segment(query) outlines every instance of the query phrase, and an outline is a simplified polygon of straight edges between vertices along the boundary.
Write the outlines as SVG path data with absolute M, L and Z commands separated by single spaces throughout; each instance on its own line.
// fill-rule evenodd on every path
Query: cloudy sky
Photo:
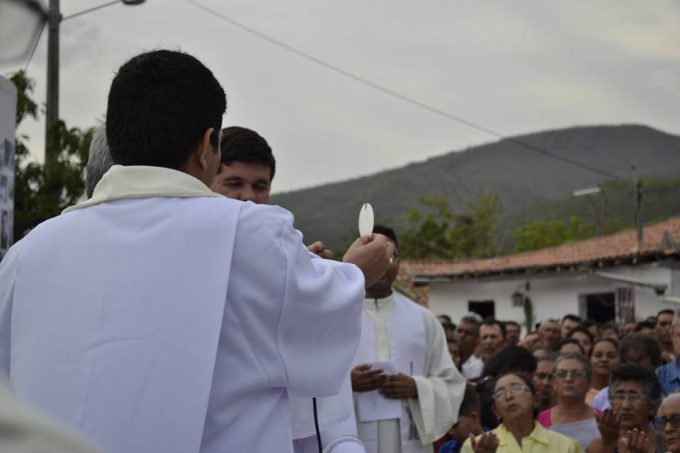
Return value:
M 116 5 L 62 22 L 61 31 L 61 92 L 60 115 L 69 126 L 90 127 L 104 117 L 108 87 L 115 71 L 128 57 L 153 48 L 181 49 L 198 57 L 212 70 L 227 92 L 229 107 L 222 124 L 247 126 L 257 130 L 272 144 L 279 165 L 274 191 L 285 191 L 369 174 L 496 139 L 492 136 L 412 104 L 314 62 L 228 22 L 234 21 L 311 57 L 405 97 L 505 135 L 588 124 L 639 123 L 680 135 L 680 2 L 673 0 L 542 1 L 380 0 L 149 0 L 136 8 Z M 46 43 L 44 35 L 27 72 L 37 81 L 35 98 L 45 100 Z M 38 158 L 42 152 L 44 123 L 26 123 L 19 131 L 30 136 L 30 146 Z M 95 0 L 60 0 L 64 17 L 105 2 Z M 0 64 L 0 74 L 6 75 L 26 63 Z M 213 15 L 195 5 L 206 6 L 224 17 Z

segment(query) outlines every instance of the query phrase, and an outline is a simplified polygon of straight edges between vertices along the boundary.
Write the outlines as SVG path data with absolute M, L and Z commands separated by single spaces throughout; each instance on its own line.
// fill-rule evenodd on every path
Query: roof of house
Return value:
M 552 272 L 570 271 L 616 265 L 646 262 L 672 257 L 677 259 L 680 255 L 680 218 L 673 218 L 662 222 L 645 226 L 643 233 L 643 247 L 638 251 L 637 234 L 636 229 L 630 229 L 612 235 L 604 236 L 535 251 L 486 259 L 456 261 L 458 260 L 404 260 L 403 265 L 415 281 L 445 280 L 506 274 Z

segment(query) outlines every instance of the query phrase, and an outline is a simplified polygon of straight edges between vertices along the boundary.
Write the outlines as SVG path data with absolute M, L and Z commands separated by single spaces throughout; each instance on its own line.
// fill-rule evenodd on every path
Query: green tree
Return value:
M 581 240 L 590 238 L 596 236 L 596 225 L 587 223 L 578 217 L 572 216 L 568 222 L 558 220 L 552 221 L 536 221 L 514 229 L 512 234 L 516 242 L 514 252 L 525 252 L 560 245 L 568 242 Z
M 417 259 L 432 258 L 450 259 L 459 258 L 482 258 L 494 256 L 496 252 L 494 236 L 498 218 L 502 211 L 502 203 L 496 193 L 482 197 L 476 204 L 468 203 L 465 211 L 459 214 L 453 211 L 449 206 L 446 200 L 436 197 L 427 197 L 420 200 L 421 209 L 412 208 L 402 219 L 409 225 L 401 234 L 400 243 L 400 252 L 404 257 Z
M 29 152 L 25 142 L 28 138 L 24 135 L 16 136 L 14 239 L 18 240 L 37 224 L 58 214 L 65 208 L 76 203 L 81 197 L 84 191 L 83 173 L 93 132 L 92 128 L 84 130 L 68 127 L 62 119 L 54 125 L 53 141 L 47 144 L 48 148 L 57 150 L 57 160 L 49 165 L 29 161 Z M 37 119 L 38 115 L 38 107 L 31 97 L 34 87 L 34 82 L 26 76 L 25 71 L 19 71 L 10 77 L 17 89 L 17 105 L 16 120 L 17 128 L 26 117 Z

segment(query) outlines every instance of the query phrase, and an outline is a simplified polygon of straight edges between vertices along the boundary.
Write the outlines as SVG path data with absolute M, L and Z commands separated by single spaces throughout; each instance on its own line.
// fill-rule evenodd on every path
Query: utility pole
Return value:
M 54 134 L 54 127 L 58 120 L 59 116 L 59 30 L 61 20 L 60 7 L 60 0 L 50 0 L 48 14 L 48 34 L 47 79 L 46 113 L 45 134 L 45 163 L 48 164 L 57 160 L 58 152 L 55 145 Z
M 644 246 L 643 226 L 642 209 L 642 197 L 643 191 L 641 181 L 638 180 L 636 172 L 636 164 L 632 165 L 633 184 L 635 203 L 635 219 L 637 231 L 638 253 L 642 250 Z

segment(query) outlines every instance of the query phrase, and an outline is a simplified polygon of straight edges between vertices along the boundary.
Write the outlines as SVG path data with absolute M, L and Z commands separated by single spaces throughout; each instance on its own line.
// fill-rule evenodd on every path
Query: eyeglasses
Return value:
M 586 373 L 584 371 L 580 370 L 558 370 L 554 372 L 554 376 L 559 379 L 564 379 L 570 376 L 575 379 L 579 379 L 584 378 L 586 377 Z
M 659 420 L 659 428 L 663 429 L 669 422 L 671 426 L 671 427 L 676 429 L 680 428 L 680 414 L 673 414 L 668 417 L 660 417 Z
M 632 403 L 635 403 L 646 399 L 644 396 L 638 393 L 632 393 L 628 394 L 622 393 L 615 393 L 610 396 L 611 402 L 622 402 L 626 400 Z
M 494 400 L 498 400 L 506 396 L 508 391 L 514 397 L 521 395 L 524 391 L 528 391 L 530 389 L 526 385 L 520 384 L 511 384 L 509 387 L 496 390 L 492 395 Z

